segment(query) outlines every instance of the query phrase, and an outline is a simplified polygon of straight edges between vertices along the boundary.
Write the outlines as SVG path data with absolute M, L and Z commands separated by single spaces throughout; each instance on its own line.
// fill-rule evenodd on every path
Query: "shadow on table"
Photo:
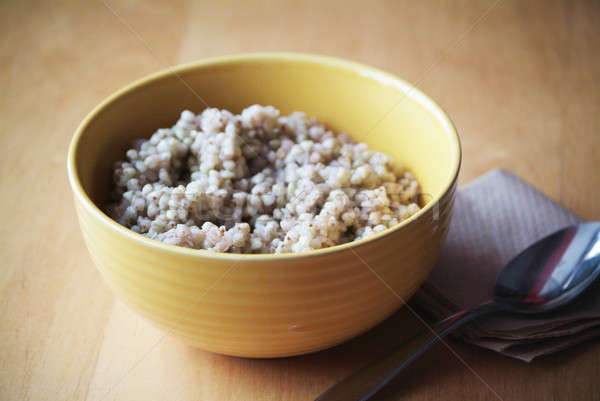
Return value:
M 219 359 L 219 363 L 214 363 L 215 369 L 230 369 L 233 364 L 239 369 L 250 369 L 249 374 L 257 376 L 257 381 L 282 380 L 294 382 L 294 378 L 302 381 L 302 394 L 294 395 L 293 399 L 313 399 L 332 385 L 371 361 L 378 359 L 388 354 L 390 350 L 401 345 L 416 334 L 427 328 L 407 309 L 403 308 L 371 330 L 360 336 L 341 345 L 316 353 L 294 357 L 275 359 L 247 359 L 211 354 L 211 357 Z M 443 345 L 437 346 L 411 366 L 411 368 L 375 399 L 384 400 L 391 395 L 396 398 L 402 394 L 416 391 L 422 386 L 429 385 L 433 382 L 451 380 L 460 364 Z M 207 357 L 207 352 L 189 348 L 190 359 Z

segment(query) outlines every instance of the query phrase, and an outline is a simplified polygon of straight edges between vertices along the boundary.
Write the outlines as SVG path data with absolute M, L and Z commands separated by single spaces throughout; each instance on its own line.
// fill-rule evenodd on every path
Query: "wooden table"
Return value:
M 2 205 L 0 292 L 0 400 L 309 400 L 362 364 L 370 356 L 399 342 L 398 334 L 418 330 L 420 325 L 405 309 L 368 334 L 335 349 L 303 357 L 275 360 L 250 360 L 219 356 L 188 347 L 156 330 L 117 301 L 92 265 L 77 226 L 65 166 L 67 147 L 74 129 L 88 111 L 113 91 L 135 79 L 170 65 L 212 56 L 242 52 L 280 50 L 328 54 L 359 61 L 397 73 L 425 90 L 449 112 L 461 135 L 464 152 L 461 184 L 495 167 L 507 167 L 580 216 L 587 219 L 600 218 L 600 2 L 509 1 L 395 2 L 255 2 L 214 4 L 181 0 L 161 3 L 111 0 L 94 2 L 1 2 L 0 7 L 0 138 Z M 453 348 L 503 400 L 600 400 L 600 345 L 597 341 L 527 364 L 453 341 Z M 408 374 L 378 399 L 434 400 L 493 400 L 498 398 L 478 378 L 443 347 L 438 347 L 415 364 Z

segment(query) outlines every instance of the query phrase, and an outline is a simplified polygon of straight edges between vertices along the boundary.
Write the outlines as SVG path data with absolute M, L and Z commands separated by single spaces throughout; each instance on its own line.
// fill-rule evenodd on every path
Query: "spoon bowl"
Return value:
M 539 313 L 555 309 L 571 301 L 590 285 L 600 275 L 600 222 L 591 222 L 568 227 L 546 237 L 529 247 L 514 258 L 500 271 L 494 286 L 494 302 L 502 305 L 506 310 L 517 313 Z

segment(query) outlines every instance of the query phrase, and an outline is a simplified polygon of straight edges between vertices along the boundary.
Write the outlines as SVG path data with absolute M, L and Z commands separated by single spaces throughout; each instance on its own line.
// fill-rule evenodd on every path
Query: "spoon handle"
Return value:
M 448 317 L 423 331 L 393 351 L 383 359 L 374 362 L 362 368 L 329 389 L 318 397 L 315 401 L 342 401 L 355 400 L 364 401 L 368 400 L 433 345 L 455 329 L 472 320 L 483 315 L 494 312 L 500 309 L 499 305 L 493 302 L 489 302 L 467 311 L 462 311 Z

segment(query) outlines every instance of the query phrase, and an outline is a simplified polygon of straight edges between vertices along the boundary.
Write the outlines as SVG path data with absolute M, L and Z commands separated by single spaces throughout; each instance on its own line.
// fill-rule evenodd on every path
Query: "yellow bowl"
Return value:
M 201 61 L 165 70 L 135 82 L 106 99 L 88 115 L 77 129 L 69 149 L 68 170 L 80 225 L 91 256 L 102 275 L 122 300 L 153 323 L 197 347 L 223 354 L 248 357 L 282 357 L 318 351 L 343 342 L 369 329 L 393 313 L 417 290 L 432 268 L 448 231 L 461 157 L 458 135 L 446 114 L 422 92 L 394 76 L 367 66 L 328 57 L 296 54 L 275 53 L 243 55 Z M 134 138 L 147 137 L 158 128 L 172 125 L 184 108 L 197 112 L 205 107 L 204 100 L 211 106 L 238 112 L 252 104 L 273 105 L 285 113 L 299 110 L 316 117 L 337 132 L 345 132 L 375 149 L 387 153 L 414 172 L 424 190 L 427 205 L 408 220 L 371 238 L 320 250 L 294 254 L 250 255 L 228 254 L 182 248 L 152 240 L 127 229 L 109 218 L 102 210 L 110 191 L 112 162 L 121 159 Z

